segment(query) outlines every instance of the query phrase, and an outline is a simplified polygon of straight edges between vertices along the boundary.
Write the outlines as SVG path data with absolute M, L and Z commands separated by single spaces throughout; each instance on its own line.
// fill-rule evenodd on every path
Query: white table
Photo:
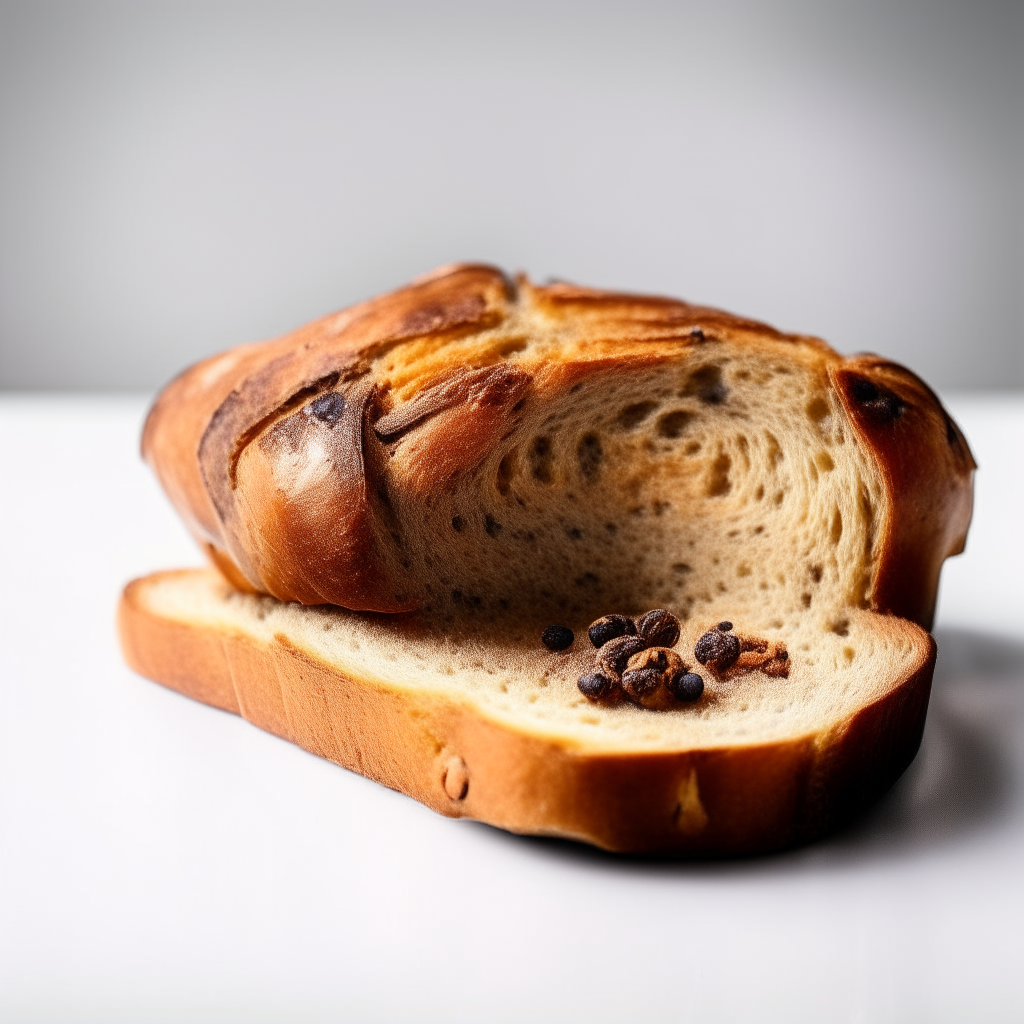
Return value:
M 122 666 L 112 623 L 118 590 L 131 575 L 201 560 L 136 452 L 143 397 L 9 396 L 1 398 L 0 567 L 0 1020 L 539 1020 L 1020 1021 L 1024 1012 L 1024 397 L 950 396 L 981 465 L 969 552 L 945 568 L 938 628 L 940 656 L 924 745 L 915 763 L 884 802 L 844 834 L 770 859 L 700 864 L 615 858 L 569 843 L 518 838 L 472 822 L 455 822 L 226 715 L 138 678 Z

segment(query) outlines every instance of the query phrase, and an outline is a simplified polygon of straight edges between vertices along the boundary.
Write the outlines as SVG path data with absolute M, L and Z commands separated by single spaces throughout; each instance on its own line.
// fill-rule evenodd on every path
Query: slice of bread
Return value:
M 963 436 L 930 390 L 909 371 L 873 356 L 843 358 L 820 341 L 682 302 L 509 280 L 491 267 L 455 266 L 275 341 L 237 349 L 192 368 L 164 389 L 147 420 L 142 447 L 173 502 L 220 572 L 159 575 L 130 585 L 121 606 L 125 656 L 139 671 L 414 796 L 446 814 L 474 817 L 515 831 L 570 836 L 615 850 L 735 853 L 770 849 L 818 835 L 889 785 L 914 755 L 923 727 L 935 649 L 928 635 L 943 558 L 962 550 L 971 513 L 973 460 Z M 592 685 L 577 681 L 596 670 L 586 626 L 601 615 L 641 613 L 665 607 L 682 620 L 681 638 L 649 664 L 674 666 L 650 697 L 641 691 L 659 672 L 625 663 Z M 697 639 L 724 619 L 746 653 L 736 665 L 701 668 Z M 706 685 L 700 699 L 686 704 L 678 673 L 698 668 Z M 576 643 L 553 652 L 540 639 L 553 623 L 573 629 Z
M 786 635 L 792 668 L 787 679 L 751 671 L 723 681 L 710 674 L 702 699 L 663 713 L 624 703 L 612 707 L 587 701 L 576 682 L 595 660 L 583 620 L 570 620 L 577 639 L 565 652 L 550 652 L 541 645 L 539 620 L 487 624 L 466 618 L 442 625 L 420 613 L 386 616 L 299 605 L 236 591 L 213 569 L 159 573 L 129 584 L 120 603 L 119 622 L 124 654 L 134 670 L 199 700 L 242 715 L 257 726 L 420 800 L 442 814 L 475 818 L 515 832 L 568 837 L 613 850 L 719 855 L 766 851 L 817 837 L 886 789 L 912 760 L 921 737 L 935 654 L 934 642 L 920 627 L 901 619 L 852 608 L 840 632 L 822 629 L 809 618 Z M 716 620 L 713 614 L 689 619 L 676 648 L 688 661 L 698 635 Z M 737 617 L 736 632 L 748 627 Z

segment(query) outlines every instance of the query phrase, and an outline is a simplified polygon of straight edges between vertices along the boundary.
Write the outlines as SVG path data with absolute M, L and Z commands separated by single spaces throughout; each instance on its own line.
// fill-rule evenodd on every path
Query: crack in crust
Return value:
M 514 367 L 501 364 L 483 368 L 458 370 L 447 380 L 426 389 L 412 400 L 378 419 L 374 425 L 374 433 L 384 443 L 394 442 L 429 419 L 457 405 L 476 407 L 499 406 L 518 399 L 533 377 Z

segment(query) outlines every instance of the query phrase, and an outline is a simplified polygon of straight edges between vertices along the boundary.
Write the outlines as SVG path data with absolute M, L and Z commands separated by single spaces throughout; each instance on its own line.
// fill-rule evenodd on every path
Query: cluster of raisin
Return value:
M 678 618 L 666 609 L 655 609 L 635 620 L 623 615 L 607 615 L 593 623 L 587 633 L 597 652 L 594 670 L 580 677 L 578 684 L 580 690 L 589 700 L 609 702 L 624 698 L 647 707 L 665 695 L 677 702 L 692 703 L 701 697 L 704 687 L 704 679 L 692 671 L 673 648 L 679 641 L 680 627 Z
M 590 641 L 597 650 L 594 669 L 579 678 L 578 687 L 587 698 L 595 702 L 616 703 L 624 699 L 651 709 L 667 709 L 678 703 L 692 703 L 700 699 L 704 690 L 704 679 L 673 649 L 680 639 L 680 624 L 677 617 L 665 609 L 655 609 L 636 619 L 617 614 L 607 615 L 592 623 L 588 631 Z M 694 647 L 694 659 L 718 678 L 759 669 L 770 675 L 788 675 L 788 655 L 783 645 L 770 646 L 766 640 L 737 637 L 730 621 L 722 621 L 699 638 Z M 564 650 L 574 642 L 574 634 L 565 626 L 549 626 L 542 635 L 542 641 L 550 650 Z

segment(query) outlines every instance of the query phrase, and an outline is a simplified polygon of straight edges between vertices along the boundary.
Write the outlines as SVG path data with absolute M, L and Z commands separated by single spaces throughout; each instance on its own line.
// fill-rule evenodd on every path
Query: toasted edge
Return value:
M 146 592 L 172 576 L 204 570 L 182 570 L 135 579 L 124 589 L 117 614 L 122 649 L 129 666 L 144 676 L 195 699 L 233 713 L 316 754 L 410 796 L 443 815 L 475 819 L 517 833 L 569 838 L 617 852 L 713 856 L 764 853 L 816 838 L 852 816 L 890 786 L 911 762 L 921 742 L 935 658 L 935 641 L 921 630 L 920 661 L 881 698 L 826 730 L 771 744 L 639 754 L 592 753 L 526 734 L 490 720 L 458 700 L 390 688 L 342 673 L 279 633 L 271 645 L 245 633 L 198 622 L 185 623 L 158 614 L 147 605 Z

